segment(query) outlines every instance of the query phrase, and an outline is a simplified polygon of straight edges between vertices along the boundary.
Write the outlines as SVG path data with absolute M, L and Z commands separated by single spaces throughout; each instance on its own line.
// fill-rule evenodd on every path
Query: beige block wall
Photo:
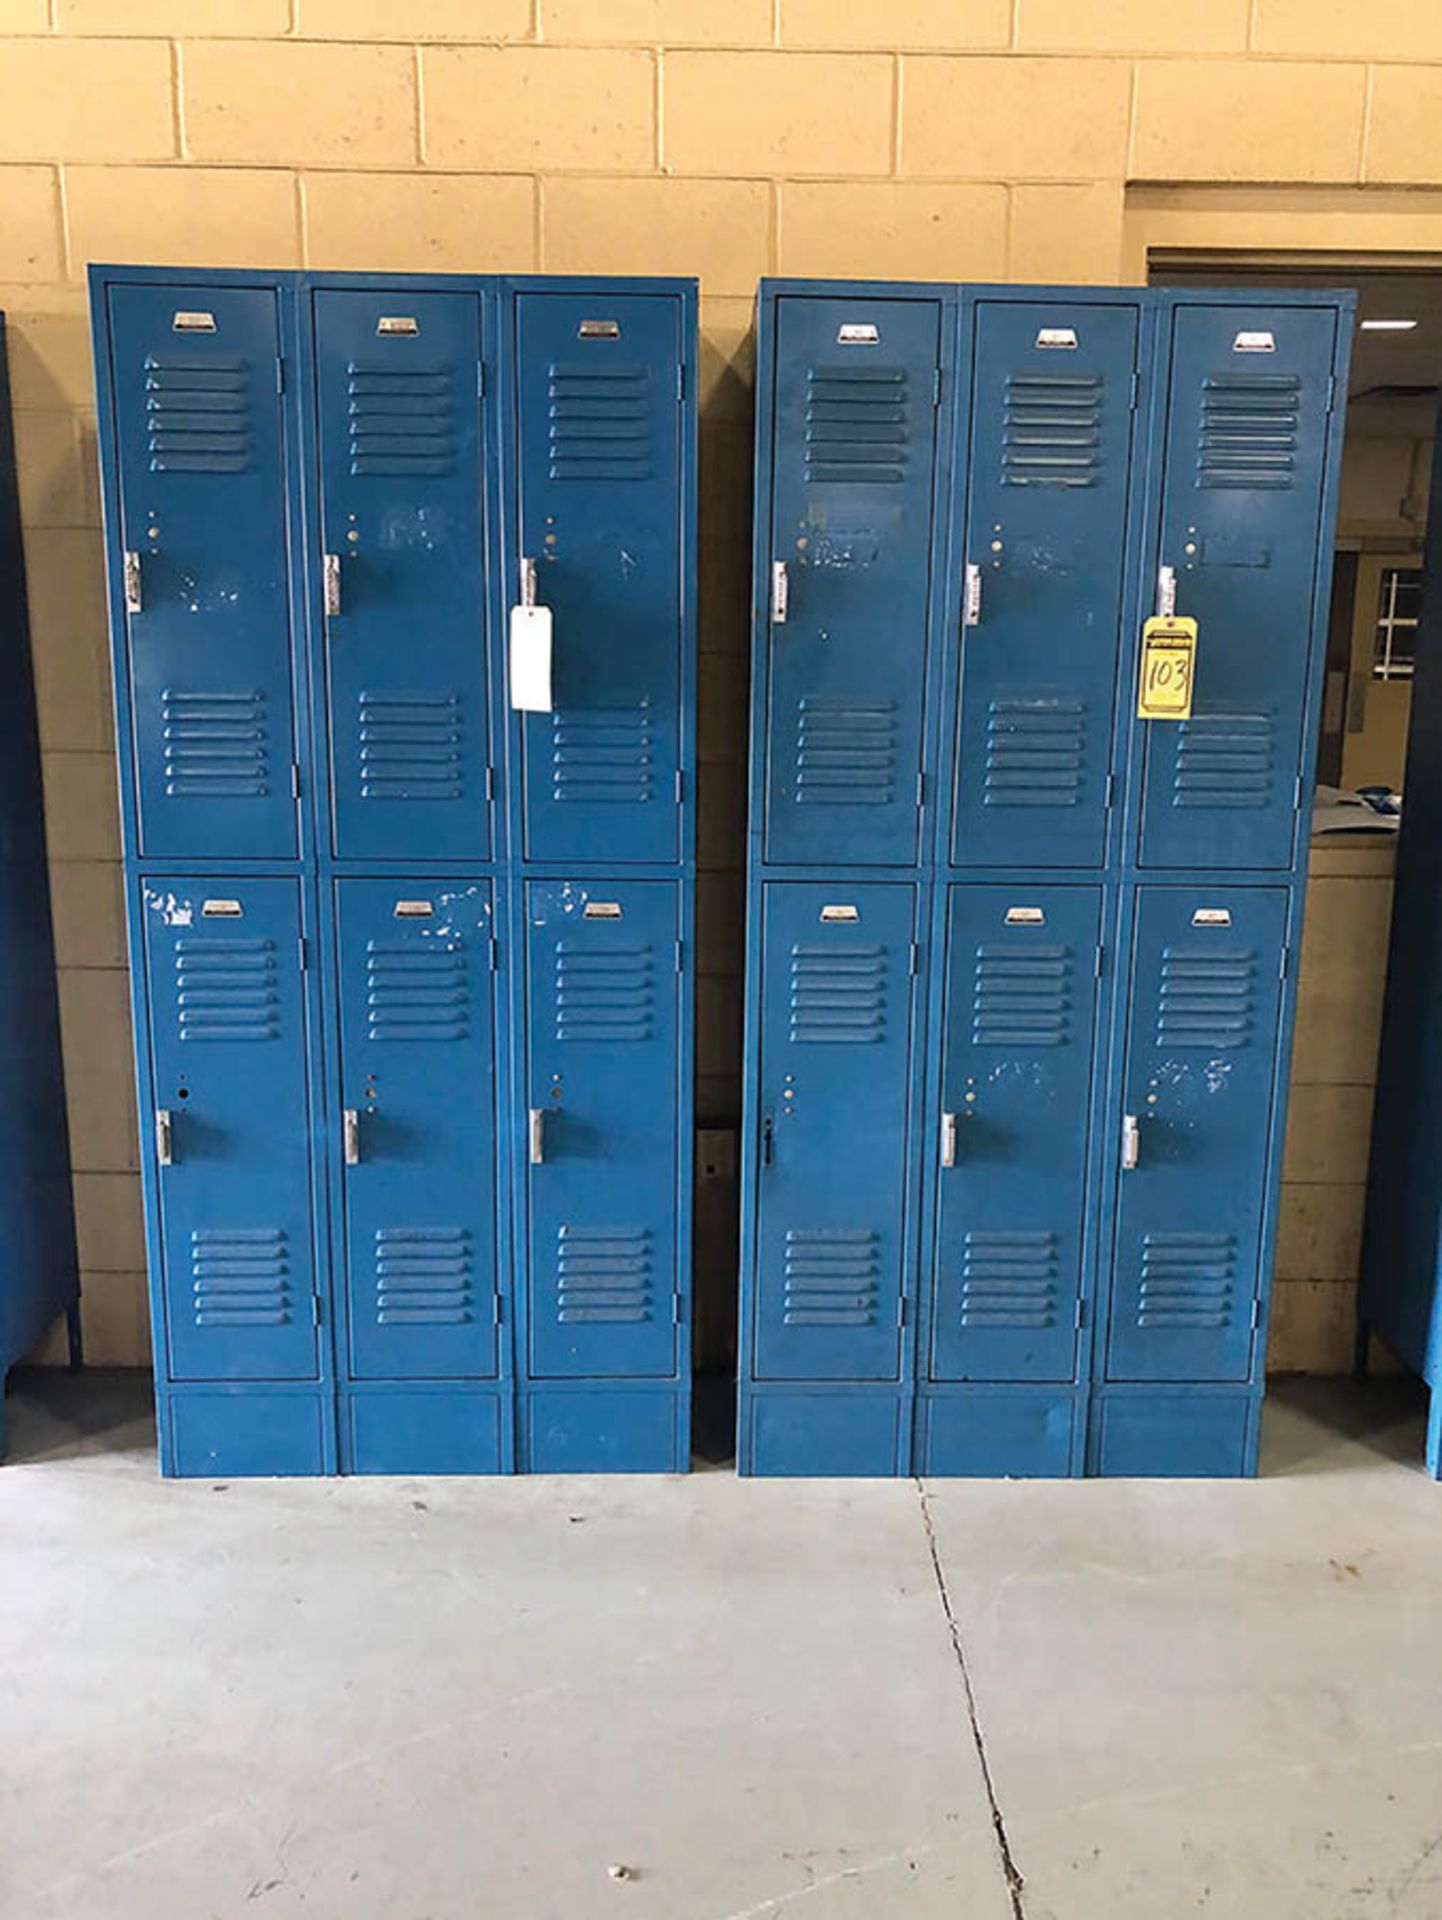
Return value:
M 703 718 L 700 1111 L 726 1117 L 738 1107 L 738 880 L 741 858 L 751 295 L 759 273 L 1114 281 L 1123 270 L 1127 190 L 1138 182 L 1256 186 L 1250 220 L 1277 187 L 1442 188 L 1442 27 L 1426 0 L 890 0 L 408 0 L 0 0 L 0 305 L 11 317 L 23 504 L 29 555 L 89 1346 L 97 1360 L 143 1358 L 136 1152 L 118 918 L 116 827 L 84 273 L 91 259 L 339 268 L 699 272 L 703 288 L 702 580 Z M 1408 223 L 1395 193 L 1376 200 L 1392 232 Z M 1233 233 L 1225 207 L 1214 217 L 1221 246 Z

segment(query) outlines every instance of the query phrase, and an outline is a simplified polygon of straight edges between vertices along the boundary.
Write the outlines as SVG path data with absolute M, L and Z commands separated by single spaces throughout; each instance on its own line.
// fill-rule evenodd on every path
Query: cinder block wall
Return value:
M 736 1112 L 751 290 L 763 272 L 1108 281 L 1119 276 L 1126 183 L 1442 184 L 1442 9 L 1432 0 L 842 0 L 82 0 L 0 0 L 0 303 L 14 322 L 16 397 L 89 1349 L 97 1362 L 136 1363 L 147 1353 L 131 1082 L 84 269 L 92 258 L 271 266 L 698 272 L 703 284 L 702 921 L 700 1113 L 721 1118 Z

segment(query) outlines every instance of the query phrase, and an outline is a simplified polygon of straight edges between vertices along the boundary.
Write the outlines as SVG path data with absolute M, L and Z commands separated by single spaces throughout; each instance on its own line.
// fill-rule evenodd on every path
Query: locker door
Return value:
M 528 884 L 528 1027 L 526 1042 L 529 1117 L 526 1180 L 531 1374 L 535 1377 L 673 1377 L 678 1338 L 676 1149 L 682 1069 L 678 1054 L 680 897 L 668 882 L 534 882 Z
M 964 544 L 968 601 L 962 635 L 952 859 L 958 865 L 1093 867 L 1103 862 L 1120 624 L 1138 340 L 1137 307 L 1017 302 L 983 302 L 977 306 L 969 479 Z
M 911 885 L 773 884 L 764 888 L 760 1083 L 762 1120 L 761 1165 L 758 1176 L 756 1376 L 762 1379 L 894 1380 L 900 1377 L 908 1182 L 906 1153 L 911 1059 L 915 893 Z
M 1100 926 L 1098 889 L 998 885 L 950 888 L 943 1044 L 943 1112 L 932 1335 L 932 1376 L 939 1379 L 1068 1381 L 1075 1377 Z
M 773 585 L 768 650 L 765 850 L 768 861 L 906 866 L 917 858 L 924 699 L 933 544 L 933 484 L 940 357 L 940 305 L 937 301 L 791 297 L 777 301 L 771 559 Z
M 108 298 L 119 485 L 129 699 L 132 706 L 140 850 L 148 857 L 288 857 L 297 852 L 292 654 L 287 576 L 286 483 L 276 291 L 267 287 L 112 286 Z
M 408 290 L 324 290 L 314 294 L 321 481 L 322 592 L 325 598 L 325 677 L 330 739 L 334 847 L 346 858 L 486 858 L 490 851 L 487 645 L 480 380 L 481 305 L 471 293 L 418 293 Z
M 1192 306 L 1175 311 L 1159 559 L 1176 573 L 1175 611 L 1199 620 L 1192 718 L 1182 723 L 1147 723 L 1141 859 L 1145 866 L 1280 868 L 1292 861 L 1299 771 L 1304 748 L 1301 719 L 1309 678 L 1313 589 L 1322 537 L 1321 515 L 1336 319 L 1333 309 Z
M 179 1380 L 306 1379 L 317 1377 L 317 1314 L 311 1193 L 305 1014 L 299 957 L 300 891 L 290 879 L 228 879 L 213 881 L 141 882 L 157 1116 L 141 1116 L 159 1161 L 160 1244 L 171 1377 Z
M 518 298 L 520 554 L 535 563 L 537 601 L 553 611 L 553 711 L 521 715 L 526 855 L 541 860 L 670 861 L 679 857 L 682 645 L 681 303 L 672 296 L 530 293 Z
M 487 882 L 342 879 L 336 885 L 340 999 L 344 1221 L 352 1378 L 492 1377 L 497 1366 L 496 1154 L 492 910 Z
M 1287 897 L 1284 889 L 1152 887 L 1139 890 L 1129 1001 L 1130 1019 L 1120 1112 L 1110 1117 L 1120 1136 L 1128 1115 L 1136 1120 L 1135 1165 L 1120 1172 L 1107 1377 L 1122 1380 L 1244 1380 L 1250 1370 L 1278 1030 Z

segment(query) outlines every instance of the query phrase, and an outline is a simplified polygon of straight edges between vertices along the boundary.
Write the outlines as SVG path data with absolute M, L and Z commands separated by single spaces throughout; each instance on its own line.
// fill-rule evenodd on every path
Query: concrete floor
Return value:
M 0 1915 L 9 1920 L 758 1920 L 1168 1920 L 1188 1913 L 1276 1920 L 1436 1920 L 1442 1904 L 1442 1491 L 1420 1473 L 1421 1412 L 1396 1382 L 1359 1392 L 1302 1383 L 1273 1395 L 1258 1483 L 742 1483 L 719 1471 L 673 1480 L 366 1481 L 163 1484 L 153 1476 L 151 1428 L 135 1378 L 29 1375 L 12 1394 L 13 1464 L 0 1469 Z

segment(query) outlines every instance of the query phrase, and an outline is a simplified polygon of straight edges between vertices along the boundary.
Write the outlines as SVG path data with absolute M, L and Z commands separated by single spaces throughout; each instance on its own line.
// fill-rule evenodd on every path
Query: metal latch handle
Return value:
M 1175 616 L 1177 595 L 1177 577 L 1175 568 L 1167 565 L 1161 565 L 1158 570 L 1157 583 L 1156 612 L 1158 617 L 1169 618 Z
M 326 615 L 338 615 L 341 611 L 341 559 L 338 553 L 324 553 L 323 559 L 324 603 Z
M 343 1153 L 344 1165 L 355 1166 L 361 1163 L 361 1154 L 360 1113 L 355 1109 L 344 1109 L 343 1114 Z
M 123 587 L 126 612 L 137 613 L 142 610 L 142 565 L 140 552 L 126 549 L 123 554 Z
M 155 1124 L 155 1138 L 157 1162 L 160 1167 L 168 1167 L 174 1164 L 173 1117 L 171 1110 L 157 1109 L 154 1116 Z
M 941 1139 L 940 1162 L 942 1167 L 946 1169 L 954 1168 L 956 1164 L 957 1146 L 957 1114 L 953 1112 L 943 1112 L 941 1118 Z
M 543 1108 L 534 1107 L 529 1109 L 528 1125 L 529 1160 L 532 1165 L 544 1164 L 544 1124 L 545 1112 Z
M 774 561 L 771 570 L 771 600 L 770 613 L 773 624 L 783 624 L 787 621 L 789 600 L 789 583 L 787 563 L 783 561 Z
M 1140 1133 L 1138 1117 L 1133 1114 L 1125 1114 L 1122 1120 L 1121 1164 L 1123 1170 L 1135 1170 L 1139 1164 L 1140 1146 Z
M 965 568 L 963 626 L 974 627 L 980 624 L 982 600 L 982 569 L 980 565 L 968 563 Z
M 535 558 L 522 555 L 519 566 L 520 605 L 527 608 L 534 608 L 537 603 L 537 568 Z

